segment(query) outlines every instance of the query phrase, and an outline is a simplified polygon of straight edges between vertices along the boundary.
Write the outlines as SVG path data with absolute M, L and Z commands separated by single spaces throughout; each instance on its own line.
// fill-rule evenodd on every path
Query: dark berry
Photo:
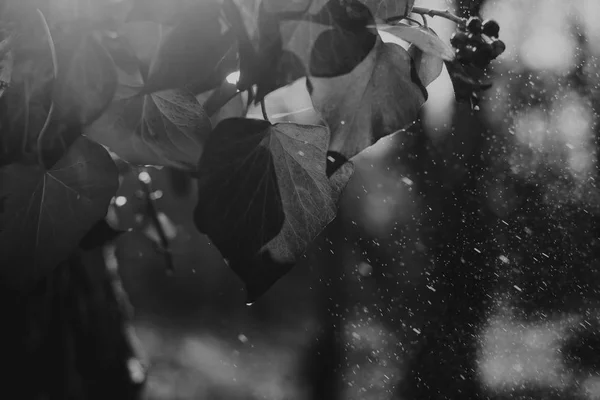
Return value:
M 478 17 L 470 17 L 467 22 L 467 27 L 468 31 L 475 34 L 477 33 L 481 33 L 482 23 L 481 19 Z
M 492 59 L 496 59 L 499 56 L 506 50 L 506 46 L 504 42 L 500 40 L 495 40 L 491 43 L 492 49 Z
M 487 35 L 489 37 L 494 38 L 498 38 L 500 28 L 498 23 L 494 20 L 487 20 L 483 22 L 482 29 L 483 34 Z
M 468 37 L 466 33 L 464 32 L 456 32 L 451 36 L 450 40 L 450 44 L 451 42 L 452 46 L 458 49 L 464 47 L 468 41 Z
M 480 46 L 481 44 L 486 43 L 481 34 L 477 33 L 469 33 L 468 36 L 468 43 L 466 44 L 476 47 Z

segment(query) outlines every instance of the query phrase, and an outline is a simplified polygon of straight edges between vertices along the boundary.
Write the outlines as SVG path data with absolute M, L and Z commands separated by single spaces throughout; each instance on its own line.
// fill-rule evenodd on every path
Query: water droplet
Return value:
M 127 362 L 127 366 L 129 371 L 130 377 L 133 382 L 137 384 L 140 384 L 144 382 L 146 378 L 146 373 L 141 363 L 138 359 L 134 358 L 130 358 Z
M 144 171 L 143 171 L 139 173 L 138 177 L 139 181 L 140 181 L 146 184 L 150 184 L 151 182 L 151 178 L 148 172 Z
M 119 196 L 115 198 L 115 204 L 117 207 L 121 207 L 125 205 L 127 202 L 127 198 L 123 196 Z

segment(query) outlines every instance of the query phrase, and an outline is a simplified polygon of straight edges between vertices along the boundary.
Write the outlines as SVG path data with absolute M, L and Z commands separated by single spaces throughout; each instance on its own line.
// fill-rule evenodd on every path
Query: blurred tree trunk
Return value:
M 7 371 L 3 373 L 2 391 L 18 399 L 47 400 L 137 399 L 140 391 L 141 376 L 133 378 L 127 364 L 134 355 L 127 329 L 125 311 L 114 290 L 113 280 L 105 265 L 101 249 L 87 252 L 77 251 L 66 261 L 53 270 L 51 274 L 38 284 L 32 293 L 21 297 L 2 289 L 0 298 L 4 319 L 11 324 L 3 327 L 0 339 L 1 352 Z

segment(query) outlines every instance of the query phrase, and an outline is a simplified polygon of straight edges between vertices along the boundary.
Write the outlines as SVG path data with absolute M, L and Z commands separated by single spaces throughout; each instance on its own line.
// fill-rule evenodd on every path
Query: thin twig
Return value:
M 420 7 L 413 7 L 411 12 L 416 14 L 427 15 L 431 17 L 439 16 L 440 17 L 445 18 L 454 22 L 458 24 L 463 24 L 465 21 L 465 19 L 459 17 L 448 10 L 443 10 L 445 11 L 439 10 L 431 9 Z
M 163 252 L 165 259 L 167 274 L 172 275 L 174 271 L 173 259 L 167 235 L 158 215 L 158 211 L 151 196 L 152 190 L 150 181 L 145 181 L 141 179 L 138 179 L 142 187 L 144 194 L 146 205 L 146 212 L 155 228 L 159 237 L 160 243 L 160 248 Z M 145 171 L 143 168 L 141 171 Z
M 264 98 L 263 98 L 260 103 L 261 107 L 262 114 L 264 119 L 265 120 L 270 123 L 266 109 Z
M 55 81 L 58 75 L 58 65 L 55 46 L 47 21 L 44 15 L 40 9 L 37 9 L 38 14 L 42 22 L 47 38 L 49 42 L 49 46 L 51 53 L 53 68 L 53 75 Z M 49 111 L 43 126 L 38 136 L 37 141 L 37 145 L 38 159 L 41 166 L 44 167 L 43 159 L 42 154 L 42 144 L 44 135 L 47 130 L 51 120 L 54 113 L 54 103 L 52 100 Z

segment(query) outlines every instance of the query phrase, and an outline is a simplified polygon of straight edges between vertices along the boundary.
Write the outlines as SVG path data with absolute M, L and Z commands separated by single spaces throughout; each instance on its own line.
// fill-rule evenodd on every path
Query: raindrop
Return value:
M 133 382 L 137 384 L 140 384 L 144 382 L 146 378 L 146 374 L 144 369 L 141 363 L 138 359 L 134 358 L 130 358 L 127 362 L 127 366 L 129 371 L 130 377 Z
M 115 205 L 119 207 L 120 207 L 124 206 L 127 202 L 127 198 L 123 196 L 117 196 L 115 200 Z
M 139 173 L 138 177 L 139 181 L 140 181 L 146 184 L 150 184 L 151 182 L 151 178 L 148 172 L 144 171 L 143 171 Z

